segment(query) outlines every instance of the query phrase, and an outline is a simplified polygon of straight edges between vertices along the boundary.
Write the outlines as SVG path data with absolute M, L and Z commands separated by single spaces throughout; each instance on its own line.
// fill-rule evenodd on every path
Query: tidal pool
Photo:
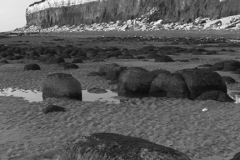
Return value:
M 0 96 L 6 96 L 21 97 L 30 102 L 38 102 L 43 101 L 42 96 L 42 92 L 35 90 L 26 90 L 15 88 L 3 88 L 5 89 L 0 89 Z M 90 93 L 86 90 L 82 90 L 83 101 L 104 101 L 108 103 L 110 103 L 119 104 L 120 102 L 121 101 L 113 97 L 118 96 L 118 94 L 113 92 L 109 90 L 108 89 L 106 93 L 97 94 L 93 93 Z
M 5 89 L 0 89 L 0 96 L 6 96 L 21 97 L 30 102 L 39 102 L 43 101 L 42 96 L 42 92 L 35 90 L 27 90 L 15 88 L 3 88 Z M 86 90 L 82 90 L 83 101 L 100 101 L 110 103 L 119 104 L 120 102 L 120 100 L 114 97 L 118 96 L 118 94 L 109 90 L 105 90 L 108 92 L 104 93 L 97 94 L 95 93 L 90 93 Z M 240 103 L 240 91 L 232 91 L 228 90 L 228 92 L 229 96 L 235 100 L 235 103 Z

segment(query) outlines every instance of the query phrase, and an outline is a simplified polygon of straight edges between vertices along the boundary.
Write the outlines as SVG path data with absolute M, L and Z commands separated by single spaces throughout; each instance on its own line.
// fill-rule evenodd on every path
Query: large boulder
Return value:
M 190 99 L 194 99 L 201 95 L 202 93 L 210 91 L 217 90 L 227 93 L 227 89 L 226 85 L 221 76 L 217 73 L 207 69 L 185 69 L 176 72 L 174 73 L 181 75 L 187 85 L 190 92 Z
M 232 159 L 229 160 L 240 160 L 240 152 L 239 152 L 237 153 L 236 153 Z
M 48 98 L 64 98 L 62 97 L 73 99 L 82 100 L 82 90 L 80 82 L 74 78 L 71 74 L 59 73 L 55 73 L 47 76 L 48 77 L 44 80 L 42 90 L 42 94 L 43 100 L 47 99 Z
M 118 94 L 119 96 L 134 97 L 145 97 L 149 96 L 149 91 L 152 80 L 156 77 L 156 75 L 140 67 L 131 67 L 126 69 L 120 74 L 119 78 L 118 89 Z
M 240 62 L 236 60 L 229 60 L 220 62 L 215 63 L 212 67 L 212 70 L 218 71 L 222 70 L 220 71 L 234 71 L 240 68 Z
M 81 136 L 71 141 L 62 149 L 60 158 L 63 160 L 104 160 L 134 160 L 191 160 L 188 156 L 178 151 L 168 147 L 161 145 L 156 144 L 152 142 L 136 137 L 127 136 L 113 133 L 95 133 L 85 136 Z
M 37 64 L 28 64 L 24 66 L 24 70 L 41 70 L 40 66 Z
M 234 102 L 234 101 L 227 93 L 220 91 L 207 91 L 209 92 L 205 92 L 201 94 L 201 95 L 196 98 L 196 100 L 214 100 L 222 102 Z
M 181 76 L 177 74 L 167 73 L 164 73 L 160 74 L 152 81 L 149 93 L 151 97 L 163 97 L 180 98 L 189 98 L 190 92 L 188 89 L 188 87 Z
M 172 72 L 162 69 L 157 69 L 150 72 L 156 75 L 156 76 L 163 73 L 170 73 Z
M 107 72 L 115 67 L 118 67 L 119 65 L 115 63 L 111 63 L 113 64 L 105 64 L 100 66 L 99 69 L 99 73 L 103 76 L 105 76 Z
M 121 72 L 122 72 L 128 67 L 119 66 L 115 66 L 117 67 L 112 68 L 109 70 L 107 72 L 105 76 L 106 79 L 109 80 L 117 80 Z
M 78 69 L 79 67 L 79 66 L 73 63 L 69 63 L 69 64 L 64 65 L 64 69 Z
M 171 57 L 167 56 L 160 56 L 157 58 L 155 58 L 155 62 L 175 62 Z

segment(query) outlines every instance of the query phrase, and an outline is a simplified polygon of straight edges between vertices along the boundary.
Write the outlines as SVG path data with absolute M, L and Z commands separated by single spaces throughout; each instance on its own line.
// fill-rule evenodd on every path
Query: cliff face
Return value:
M 26 12 L 27 25 L 40 25 L 45 28 L 56 25 L 62 26 L 63 25 L 73 25 L 88 24 L 106 22 L 114 21 L 119 20 L 124 20 L 133 19 L 147 13 L 152 9 L 155 8 L 155 12 L 150 16 L 150 21 L 155 21 L 161 19 L 165 21 L 176 21 L 189 22 L 201 16 L 204 17 L 217 18 L 239 14 L 240 14 L 240 0 L 171 0 L 43 0 L 30 5 Z

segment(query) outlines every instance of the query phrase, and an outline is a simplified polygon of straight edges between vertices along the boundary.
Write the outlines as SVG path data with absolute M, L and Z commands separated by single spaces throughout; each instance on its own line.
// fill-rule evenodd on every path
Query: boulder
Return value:
M 120 66 L 118 64 L 114 63 L 110 64 L 105 64 L 100 66 L 99 69 L 99 73 L 103 76 L 105 76 L 109 70 L 113 69 L 115 67 Z
M 181 76 L 177 74 L 168 73 L 166 72 L 167 73 L 162 73 L 160 74 L 152 81 L 149 93 L 151 97 L 163 97 L 180 98 L 189 98 L 190 92 L 188 89 L 188 87 Z
M 73 99 L 82 100 L 82 90 L 80 82 L 74 78 L 71 74 L 59 73 L 55 73 L 47 76 L 48 77 L 44 80 L 42 90 L 42 94 L 43 100 L 47 99 L 48 98 L 68 98 Z
M 40 66 L 37 64 L 28 64 L 24 66 L 24 70 L 41 70 Z
M 42 111 L 45 115 L 46 114 L 53 112 L 65 112 L 66 111 L 64 107 L 62 107 L 55 105 L 50 105 L 42 109 Z
M 227 93 L 227 89 L 226 85 L 221 76 L 217 73 L 207 69 L 185 69 L 176 72 L 174 73 L 181 75 L 187 85 L 190 92 L 190 99 L 194 99 L 201 95 L 202 93 L 214 90 L 217 90 Z
M 167 56 L 160 56 L 157 58 L 155 58 L 155 62 L 174 62 L 174 61 L 171 57 Z
M 223 102 L 234 102 L 234 100 L 226 93 L 218 90 L 216 91 L 212 90 L 214 91 L 210 91 L 202 93 L 201 95 L 196 98 L 196 100 L 213 100 Z
M 102 76 L 100 73 L 96 72 L 91 72 L 86 75 L 88 76 Z
M 214 64 L 211 69 L 214 71 L 218 71 L 223 69 L 224 67 L 224 63 L 222 62 L 218 62 Z
M 155 74 L 152 73 L 140 67 L 131 67 L 126 69 L 120 74 L 119 78 L 118 89 L 118 94 L 119 96 L 134 97 L 148 97 L 149 95 L 149 91 L 152 80 L 155 78 Z
M 72 63 L 83 63 L 82 59 L 80 58 L 77 58 L 73 59 Z
M 4 60 L 0 60 L 0 63 L 3 63 L 8 64 L 9 62 L 7 60 L 3 59 Z
M 157 51 L 151 51 L 151 52 L 147 54 L 146 58 L 149 59 L 155 59 L 159 57 L 160 57 L 157 53 Z
M 239 74 L 240 74 L 240 68 L 236 70 L 232 73 Z
M 212 68 L 213 70 L 218 71 L 220 70 L 225 71 L 234 71 L 240 68 L 240 62 L 236 60 L 226 60 L 228 61 L 219 62 L 215 63 Z
M 97 56 L 98 52 L 98 50 L 96 50 L 90 49 L 92 50 L 88 50 L 86 53 L 86 56 L 90 58 L 92 58 L 96 56 Z
M 106 79 L 109 80 L 117 80 L 119 76 L 121 73 L 122 72 L 128 67 L 117 66 L 117 67 L 112 68 L 109 70 L 107 72 L 105 76 Z
M 61 160 L 78 160 L 83 159 L 90 160 L 113 160 L 117 159 L 126 160 L 191 160 L 188 156 L 178 151 L 166 146 L 161 145 L 136 137 L 127 136 L 119 134 L 111 133 L 94 133 L 92 134 L 78 137 L 70 142 L 63 148 L 60 156 Z
M 65 65 L 64 64 L 64 69 L 78 69 L 79 67 L 79 66 L 75 64 L 70 63 Z
M 156 76 L 163 73 L 170 73 L 172 72 L 162 69 L 157 69 L 150 72 L 156 75 Z
M 229 160 L 240 160 L 240 152 L 239 152 L 237 153 L 236 153 L 232 159 Z

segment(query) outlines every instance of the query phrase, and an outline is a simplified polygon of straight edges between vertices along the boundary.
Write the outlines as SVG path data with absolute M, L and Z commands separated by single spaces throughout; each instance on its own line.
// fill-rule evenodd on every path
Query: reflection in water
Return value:
M 9 96 L 18 97 L 22 97 L 26 100 L 30 102 L 38 102 L 43 101 L 42 96 L 42 92 L 40 92 L 36 90 L 28 90 L 18 89 L 7 88 L 3 89 L 0 89 L 0 96 Z M 118 94 L 113 92 L 109 90 L 107 90 L 107 93 L 96 94 L 87 92 L 87 90 L 82 90 L 83 101 L 94 101 L 98 100 L 101 101 L 105 101 L 109 103 L 113 103 L 118 104 L 121 102 L 113 97 L 118 96 Z
M 15 89 L 10 88 L 6 88 L 4 89 L 0 89 L 0 96 L 9 96 L 18 97 L 22 97 L 26 100 L 30 102 L 38 102 L 43 101 L 42 96 L 42 92 L 35 90 L 27 90 L 19 89 L 15 88 Z M 82 90 L 83 101 L 100 101 L 110 103 L 119 104 L 120 102 L 120 100 L 114 97 L 118 96 L 118 94 L 113 92 L 109 90 L 105 93 L 98 94 L 90 93 L 86 90 Z M 240 91 L 232 91 L 228 90 L 228 92 L 229 96 L 235 100 L 235 103 L 240 103 Z
M 239 102 L 240 104 L 240 91 L 234 91 L 228 90 L 228 95 L 236 101 L 234 102 L 238 104 Z

